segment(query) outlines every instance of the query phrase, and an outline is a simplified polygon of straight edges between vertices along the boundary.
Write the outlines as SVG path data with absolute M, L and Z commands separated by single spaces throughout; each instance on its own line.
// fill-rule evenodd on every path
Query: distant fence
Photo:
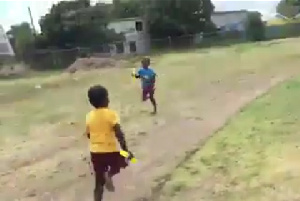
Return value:
M 60 50 L 37 50 L 32 53 L 28 55 L 25 62 L 33 69 L 37 70 L 58 69 L 64 68 L 64 67 L 68 66 L 74 62 L 78 56 L 78 50 L 79 49 L 75 48 L 74 49 Z
M 71 65 L 77 58 L 90 56 L 103 57 L 107 57 L 111 56 L 109 45 L 105 44 L 103 45 L 98 45 L 91 47 L 77 48 L 61 50 L 36 50 L 26 55 L 25 62 L 32 68 L 37 70 L 60 69 L 64 69 Z M 150 39 L 150 49 L 149 53 L 154 52 L 158 50 L 172 50 L 194 48 L 204 47 L 221 44 L 244 41 L 245 32 L 236 31 L 221 31 L 217 32 L 202 34 L 187 35 L 176 37 L 170 37 L 159 39 Z M 121 50 L 118 55 L 123 55 Z M 118 42 L 114 43 L 118 45 L 122 43 Z M 135 54 L 134 52 L 131 54 Z
M 278 25 L 274 25 L 266 26 L 265 33 L 266 39 L 278 39 L 283 38 L 296 37 L 300 36 L 300 23 L 288 23 L 286 24 Z

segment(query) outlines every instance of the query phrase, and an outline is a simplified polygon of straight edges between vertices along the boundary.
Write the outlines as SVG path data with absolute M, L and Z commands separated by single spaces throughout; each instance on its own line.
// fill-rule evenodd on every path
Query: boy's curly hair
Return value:
M 108 92 L 106 88 L 100 85 L 95 85 L 91 87 L 90 87 L 88 91 L 88 97 L 90 104 L 96 108 L 103 107 L 107 106 L 108 100 Z

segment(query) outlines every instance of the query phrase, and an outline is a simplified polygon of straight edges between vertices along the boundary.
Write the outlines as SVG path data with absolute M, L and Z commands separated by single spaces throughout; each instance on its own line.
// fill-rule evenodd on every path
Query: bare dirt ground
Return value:
M 120 111 L 134 115 L 137 109 L 140 116 L 144 115 L 141 129 L 139 120 L 127 120 L 124 115 L 124 124 L 132 130 L 139 130 L 134 136 L 129 136 L 130 146 L 140 161 L 126 170 L 116 179 L 117 192 L 105 194 L 105 201 L 114 201 L 122 199 L 122 201 L 157 200 L 161 188 L 168 179 L 168 174 L 189 156 L 189 152 L 200 147 L 205 140 L 226 123 L 226 120 L 236 113 L 240 108 L 278 83 L 300 72 L 296 64 L 300 61 L 290 53 L 276 60 L 268 58 L 280 54 L 275 52 L 270 53 L 259 52 L 264 55 L 260 57 L 261 61 L 254 61 L 256 53 L 245 56 L 237 61 L 234 55 L 216 56 L 200 60 L 209 67 L 217 59 L 221 60 L 214 69 L 205 68 L 193 77 L 184 70 L 172 75 L 172 79 L 161 81 L 161 92 L 158 91 L 158 99 L 160 103 L 159 114 L 155 117 L 145 116 L 145 112 L 140 110 L 140 105 L 133 111 L 126 107 Z M 28 125 L 30 133 L 29 137 L 17 139 L 5 138 L 5 145 L 1 147 L 0 153 L 2 156 L 0 162 L 1 177 L 0 181 L 1 187 L 0 192 L 1 200 L 19 200 L 30 201 L 36 200 L 87 201 L 92 199 L 93 182 L 88 163 L 86 140 L 79 136 L 83 126 L 68 116 L 66 121 L 60 121 L 58 126 L 54 119 L 61 117 L 47 115 L 47 123 L 37 109 L 35 114 L 40 116 L 38 128 L 27 121 L 21 126 Z M 170 65 L 161 71 L 161 75 L 174 68 L 174 63 L 186 62 L 186 55 L 176 55 L 177 59 L 156 61 L 158 66 Z M 1 108 L 6 117 L 13 116 L 11 111 L 21 109 L 4 101 Z M 75 102 L 60 109 L 73 111 L 75 107 L 78 111 L 87 111 L 86 107 L 81 109 L 76 107 L 77 103 L 81 104 L 82 100 L 71 99 Z M 76 88 L 67 88 L 69 93 L 76 93 L 76 97 L 83 96 L 85 89 L 80 91 Z M 30 109 L 33 100 L 28 101 L 21 99 L 22 103 Z M 53 94 L 54 85 L 49 85 L 46 93 Z M 86 87 L 92 83 L 83 79 L 80 83 Z M 279 61 L 290 60 L 283 68 Z M 177 82 L 182 81 L 181 76 L 185 79 L 176 90 Z M 54 105 L 60 103 L 48 98 L 49 102 Z M 174 90 L 168 91 L 168 86 L 176 86 Z M 198 65 L 194 64 L 189 70 L 195 70 Z M 58 96 L 66 91 L 55 91 Z M 200 57 L 195 54 L 190 59 Z M 217 50 L 221 55 L 223 50 Z M 75 80 L 72 86 L 76 85 Z M 118 94 L 113 96 L 123 96 Z
M 198 147 L 212 134 L 226 123 L 226 120 L 236 113 L 239 109 L 247 104 L 270 89 L 270 88 L 294 74 L 290 72 L 291 74 L 275 76 L 265 80 L 246 80 L 248 86 L 243 86 L 240 90 L 234 91 L 227 89 L 220 90 L 218 86 L 211 86 L 210 90 L 215 92 L 212 94 L 203 94 L 206 102 L 211 102 L 208 108 L 201 113 L 201 117 L 194 115 L 183 119 L 170 125 L 161 128 L 152 132 L 142 140 L 142 145 L 133 149 L 139 153 L 146 155 L 138 164 L 123 172 L 119 178 L 116 178 L 118 188 L 115 194 L 106 193 L 105 200 L 112 201 L 122 199 L 123 201 L 156 200 L 164 181 L 168 179 L 168 173 L 172 170 L 189 155 L 190 151 L 194 150 Z M 85 177 L 67 187 L 66 191 L 61 192 L 57 197 L 61 200 L 91 200 L 91 190 L 93 187 L 90 183 L 91 177 Z M 189 108 L 191 114 L 193 108 Z

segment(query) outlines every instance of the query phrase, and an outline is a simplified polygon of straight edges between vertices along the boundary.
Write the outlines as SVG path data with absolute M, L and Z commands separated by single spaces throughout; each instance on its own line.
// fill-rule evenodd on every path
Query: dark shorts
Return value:
M 119 152 L 113 152 L 111 153 L 91 153 L 91 160 L 95 174 L 98 185 L 104 185 L 105 181 L 104 177 L 104 173 L 108 172 L 110 176 L 113 176 L 119 173 L 121 169 L 127 168 L 128 164 L 123 156 L 121 156 Z
M 149 97 L 154 95 L 155 91 L 155 87 L 146 87 L 148 88 L 143 88 L 142 91 L 142 101 L 146 101 Z

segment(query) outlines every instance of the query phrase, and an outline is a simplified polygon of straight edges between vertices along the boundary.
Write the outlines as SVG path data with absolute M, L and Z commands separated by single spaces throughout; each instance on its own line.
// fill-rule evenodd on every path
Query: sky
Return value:
M 54 3 L 60 2 L 57 0 L 0 0 L 0 23 L 4 28 L 7 32 L 9 30 L 10 26 L 14 24 L 18 24 L 24 22 L 30 22 L 30 19 L 28 11 L 28 7 L 30 7 L 34 21 L 36 29 L 39 29 L 39 26 L 38 22 L 41 16 L 45 15 Z M 217 11 L 241 10 L 242 9 L 250 10 L 254 11 L 258 11 L 262 13 L 265 19 L 271 18 L 275 14 L 276 10 L 276 6 L 280 0 L 251 0 L 253 1 L 245 0 L 212 0 L 213 4 L 214 4 Z M 101 1 L 108 2 L 112 0 L 103 0 Z

